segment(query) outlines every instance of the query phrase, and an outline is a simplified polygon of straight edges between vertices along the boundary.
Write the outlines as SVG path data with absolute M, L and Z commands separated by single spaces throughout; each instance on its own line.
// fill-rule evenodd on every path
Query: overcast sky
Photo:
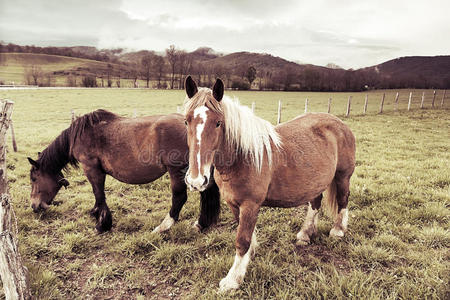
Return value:
M 51 46 L 68 46 L 83 45 L 104 48 L 122 47 L 131 50 L 145 49 L 163 51 L 171 44 L 190 51 L 202 46 L 208 46 L 219 52 L 226 53 L 240 51 L 263 52 L 297 62 L 324 65 L 331 62 L 346 68 L 356 68 L 374 65 L 400 56 L 421 55 L 450 55 L 450 0 L 444 0 L 308 0 L 278 0 L 274 1 L 260 0 L 186 0 L 182 1 L 168 0 L 163 1 L 141 0 L 78 0 L 74 1 L 52 0 L 0 0 L 0 40 L 26 45 Z

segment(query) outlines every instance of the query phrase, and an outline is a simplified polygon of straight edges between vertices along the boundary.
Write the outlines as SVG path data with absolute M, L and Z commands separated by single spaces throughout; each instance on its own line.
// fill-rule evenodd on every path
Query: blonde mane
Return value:
M 282 144 L 280 138 L 273 125 L 267 121 L 257 116 L 246 106 L 241 105 L 237 99 L 232 99 L 225 95 L 220 102 L 215 101 L 212 95 L 212 91 L 207 88 L 200 88 L 197 93 L 190 100 L 187 96 L 184 103 L 185 113 L 203 105 L 215 112 L 223 114 L 224 119 L 226 139 L 232 149 L 239 153 L 243 154 L 244 158 L 249 159 L 256 169 L 260 172 L 263 164 L 264 152 L 267 152 L 269 167 L 272 163 L 272 143 L 277 150 Z

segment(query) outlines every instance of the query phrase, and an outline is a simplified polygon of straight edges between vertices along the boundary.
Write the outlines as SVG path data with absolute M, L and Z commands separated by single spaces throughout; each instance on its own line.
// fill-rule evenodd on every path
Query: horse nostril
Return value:
M 38 211 L 38 207 L 34 204 L 31 205 L 31 206 L 34 212 L 37 212 Z

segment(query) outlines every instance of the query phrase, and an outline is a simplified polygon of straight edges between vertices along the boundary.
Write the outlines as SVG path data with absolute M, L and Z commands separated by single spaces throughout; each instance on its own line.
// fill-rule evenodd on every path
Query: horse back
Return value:
M 83 164 L 97 163 L 108 174 L 121 181 L 128 183 L 144 183 L 152 181 L 164 174 L 170 166 L 185 166 L 188 152 L 183 115 L 178 114 L 171 114 L 169 115 L 160 115 L 135 118 L 127 118 L 119 117 L 112 120 L 100 122 L 91 128 L 85 131 L 75 146 L 77 159 Z

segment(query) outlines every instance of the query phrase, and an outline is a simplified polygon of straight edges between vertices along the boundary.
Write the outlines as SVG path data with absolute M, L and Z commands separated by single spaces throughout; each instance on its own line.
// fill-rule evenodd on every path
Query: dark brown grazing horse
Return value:
M 237 229 L 235 261 L 227 275 L 220 283 L 220 290 L 224 291 L 238 288 L 244 277 L 248 265 L 257 245 L 255 227 L 260 206 L 283 207 L 296 207 L 303 204 L 308 204 L 307 215 L 301 230 L 297 235 L 297 243 L 301 245 L 308 244 L 312 235 L 317 232 L 318 209 L 321 205 L 322 193 L 328 189 L 327 204 L 336 219 L 329 236 L 343 236 L 347 229 L 348 215 L 347 208 L 350 178 L 355 168 L 355 138 L 348 126 L 332 115 L 323 113 L 313 113 L 305 114 L 275 127 L 268 122 L 254 115 L 250 109 L 225 96 L 223 82 L 218 78 L 212 90 L 204 88 L 198 89 L 194 81 L 188 76 L 186 83 L 185 115 L 188 135 L 189 155 L 189 169 L 186 175 L 186 182 L 193 188 L 201 191 L 205 189 L 211 176 L 210 168 L 214 166 L 214 177 L 219 187 L 221 195 L 227 202 L 239 224 Z
M 62 172 L 70 163 L 73 167 L 81 164 L 85 174 L 92 186 L 95 197 L 95 204 L 91 212 L 97 219 L 96 228 L 100 233 L 112 229 L 112 217 L 105 200 L 104 186 L 106 175 L 110 175 L 121 182 L 132 184 L 143 184 L 151 182 L 168 172 L 170 177 L 172 194 L 172 207 L 164 220 L 154 231 L 161 232 L 170 228 L 178 218 L 181 209 L 187 199 L 187 191 L 184 179 L 188 160 L 188 148 L 186 138 L 186 130 L 183 116 L 179 114 L 160 115 L 136 118 L 125 118 L 104 110 L 98 110 L 78 118 L 65 130 L 39 155 L 37 160 L 28 159 L 32 166 L 30 176 L 32 186 L 31 197 L 31 205 L 34 211 L 48 208 L 62 186 L 68 187 L 69 183 L 63 176 Z M 213 181 L 207 189 L 201 192 L 201 210 L 199 219 L 195 224 L 199 230 L 208 227 L 217 220 L 220 207 L 220 196 L 217 185 Z

